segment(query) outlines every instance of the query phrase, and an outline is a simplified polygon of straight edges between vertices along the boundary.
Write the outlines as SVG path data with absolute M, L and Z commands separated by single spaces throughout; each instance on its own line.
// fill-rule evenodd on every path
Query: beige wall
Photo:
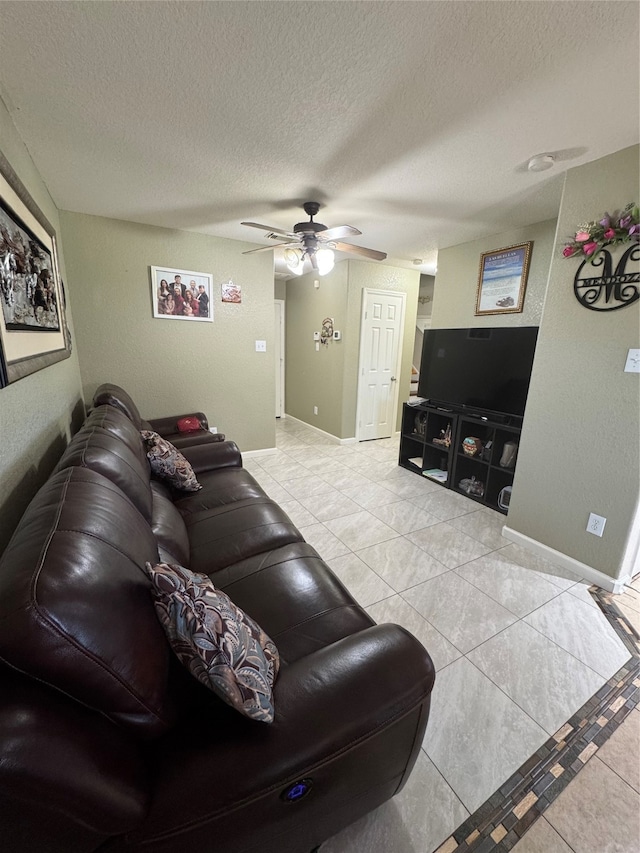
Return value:
M 34 494 L 50 473 L 73 430 L 82 421 L 83 409 L 77 352 L 75 345 L 71 357 L 24 378 L 0 390 L 0 553 L 3 551 L 17 523 Z M 17 133 L 4 104 L 0 100 L 0 149 L 59 236 L 60 228 L 57 211 L 26 149 Z M 73 333 L 72 298 L 67 291 L 67 317 Z M 66 281 L 63 249 L 60 240 L 58 244 L 62 278 Z
M 420 276 L 418 306 L 417 307 L 417 317 L 422 318 L 431 317 L 432 313 L 433 305 L 435 281 L 435 277 L 430 275 L 422 274 Z
M 556 223 L 555 219 L 511 230 L 439 251 L 432 315 L 432 327 L 437 328 L 491 327 L 498 326 L 538 326 L 542 313 L 552 252 L 554 244 Z M 484 252 L 519 244 L 527 241 L 533 241 L 529 273 L 522 313 L 514 314 L 475 316 L 475 312 L 480 255 Z
M 287 413 L 332 435 L 342 437 L 342 393 L 344 382 L 344 360 L 347 313 L 348 263 L 344 261 L 337 264 L 329 275 L 321 277 L 316 273 L 288 279 L 286 291 L 286 354 L 285 358 L 286 382 L 285 397 Z M 322 329 L 322 322 L 325 317 L 334 317 L 335 328 L 343 332 L 343 341 L 332 341 L 316 350 L 313 333 Z M 314 406 L 318 406 L 318 416 L 313 414 Z M 320 285 L 314 288 L 314 280 Z
M 398 426 L 402 403 L 408 399 L 419 279 L 419 272 L 378 264 L 351 260 L 339 262 L 329 275 L 322 277 L 310 274 L 287 281 L 286 362 L 286 412 L 339 438 L 353 438 L 356 434 L 357 387 L 363 290 L 367 288 L 407 293 L 401 376 L 399 380 Z M 334 317 L 335 329 L 342 331 L 342 341 L 333 341 L 316 352 L 313 337 L 313 331 L 320 331 L 322 320 L 329 316 Z M 318 416 L 313 415 L 313 405 L 318 405 Z M 318 289 L 313 286 L 314 280 L 319 282 Z
M 628 348 L 639 347 L 640 301 L 616 311 L 598 312 L 583 308 L 573 295 L 573 279 L 580 262 L 560 255 L 565 236 L 574 234 L 578 225 L 637 200 L 640 181 L 638 145 L 605 158 L 568 170 L 558 223 L 558 241 L 553 254 L 546 301 L 540 330 L 507 526 L 613 578 L 620 576 L 637 507 L 640 476 L 639 444 L 640 386 L 638 374 L 623 373 Z M 585 531 L 590 511 L 608 518 L 601 539 Z
M 89 401 L 99 383 L 110 381 L 123 386 L 132 396 L 146 418 L 202 409 L 213 425 L 236 441 L 242 451 L 275 446 L 273 260 L 270 253 L 242 256 L 248 244 L 204 235 L 61 211 L 60 215 L 68 274 L 68 287 L 73 301 L 77 340 L 84 392 Z M 153 318 L 149 265 L 205 272 L 213 274 L 213 324 Z M 242 287 L 242 303 L 221 303 L 220 284 L 230 278 Z M 267 340 L 267 353 L 255 352 L 255 340 Z

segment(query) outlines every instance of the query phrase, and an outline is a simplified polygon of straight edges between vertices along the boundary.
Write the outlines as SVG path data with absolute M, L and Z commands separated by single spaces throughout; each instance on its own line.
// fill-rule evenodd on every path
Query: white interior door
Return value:
M 357 436 L 360 441 L 388 437 L 394 433 L 398 398 L 398 382 L 401 359 L 406 297 L 404 293 L 389 292 L 365 289 L 363 293 L 363 310 L 362 317 L 357 416 L 358 424 Z
M 275 353 L 275 414 L 276 418 L 282 417 L 284 413 L 284 357 L 285 353 L 284 338 L 284 318 L 285 304 L 284 300 L 275 300 L 275 320 L 274 339 L 275 343 L 274 347 Z

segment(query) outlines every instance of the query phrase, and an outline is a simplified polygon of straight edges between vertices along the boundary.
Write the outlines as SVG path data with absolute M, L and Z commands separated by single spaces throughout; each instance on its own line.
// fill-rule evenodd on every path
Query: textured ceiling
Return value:
M 0 2 L 0 93 L 58 208 L 266 244 L 261 232 L 239 225 L 245 219 L 285 229 L 306 218 L 300 204 L 315 199 L 324 206 L 317 218 L 329 227 L 347 223 L 363 231 L 355 242 L 387 252 L 392 263 L 410 267 L 413 258 L 425 258 L 424 272 L 434 272 L 437 249 L 557 215 L 563 170 L 638 142 L 638 3 L 453 0 L 410 2 L 303 2 L 196 2 L 110 2 Z M 533 175 L 525 168 L 529 157 L 551 151 L 559 158 L 553 170 Z M 630 187 L 630 200 L 637 200 L 638 188 Z

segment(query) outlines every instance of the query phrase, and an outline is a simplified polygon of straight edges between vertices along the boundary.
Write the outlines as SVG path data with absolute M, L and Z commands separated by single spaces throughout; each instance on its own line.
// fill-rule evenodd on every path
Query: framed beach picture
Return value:
M 527 281 L 533 241 L 483 253 L 481 257 L 478 281 L 475 316 L 522 312 Z
M 213 322 L 212 285 L 213 277 L 209 274 L 187 270 L 151 266 L 151 295 L 154 317 L 160 319 L 180 320 L 192 322 Z
M 26 189 L 4 156 L 0 156 L 0 388 L 70 356 L 71 351 L 70 338 L 66 323 L 65 308 L 59 275 L 55 231 Z

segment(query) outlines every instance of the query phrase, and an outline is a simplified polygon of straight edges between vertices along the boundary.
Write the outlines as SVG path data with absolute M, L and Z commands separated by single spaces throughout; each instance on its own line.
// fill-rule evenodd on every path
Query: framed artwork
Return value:
M 66 321 L 65 307 L 59 274 L 55 230 L 38 207 L 4 156 L 0 156 L 0 388 L 70 356 L 71 340 Z
M 223 282 L 221 285 L 222 302 L 233 303 L 242 303 L 241 290 L 241 286 L 235 284 L 231 279 L 227 282 Z
M 515 313 L 522 313 L 533 241 L 521 244 L 482 253 L 480 263 L 475 314 L 476 316 Z
M 212 285 L 212 275 L 194 271 L 151 266 L 151 294 L 153 309 L 153 316 L 158 319 L 179 320 L 194 322 L 213 322 Z

